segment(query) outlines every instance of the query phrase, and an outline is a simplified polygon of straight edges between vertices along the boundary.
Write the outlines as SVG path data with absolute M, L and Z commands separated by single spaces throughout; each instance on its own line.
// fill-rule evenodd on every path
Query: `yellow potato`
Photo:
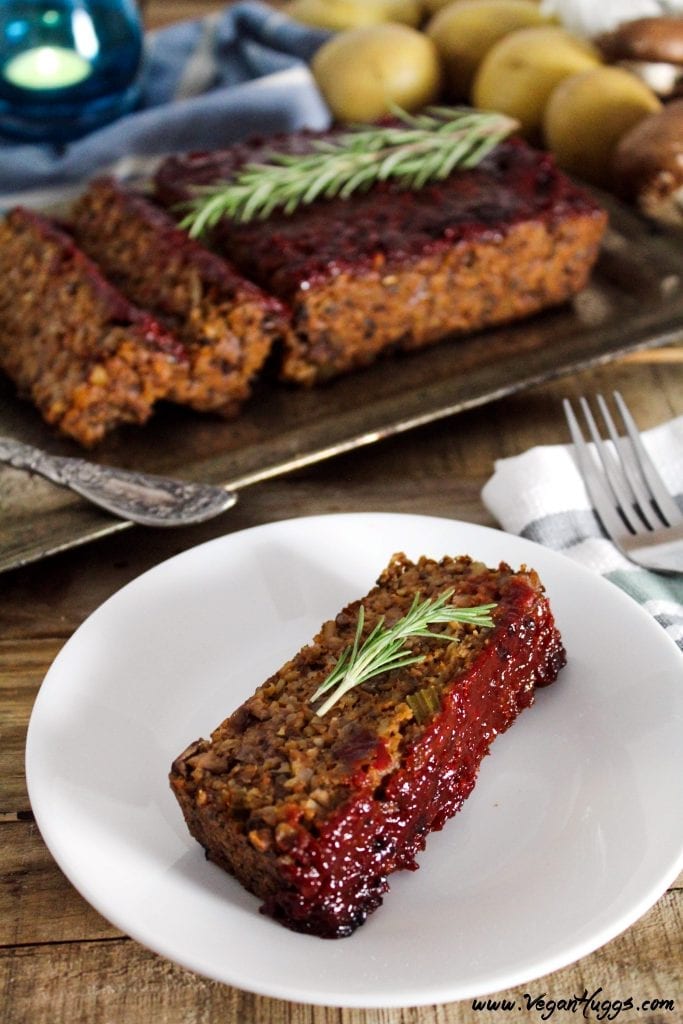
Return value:
M 433 14 L 441 10 L 446 7 L 454 5 L 466 1 L 464 0 L 423 0 L 422 5 L 425 11 L 429 14 Z M 540 0 L 531 0 L 537 5 L 539 4 Z
M 613 153 L 621 137 L 648 114 L 658 111 L 662 105 L 653 92 L 635 75 L 621 68 L 604 66 L 567 77 L 553 91 L 546 106 L 543 122 L 546 143 L 555 154 L 560 165 L 565 169 L 596 185 L 609 188 L 612 183 L 611 168 Z
M 451 98 L 459 100 L 469 100 L 473 78 L 484 56 L 499 39 L 518 29 L 552 23 L 553 19 L 543 14 L 534 0 L 458 0 L 441 9 L 427 24 L 426 33 L 434 41 L 443 63 L 447 90 Z
M 318 50 L 311 64 L 312 71 L 319 87 L 336 118 L 342 121 L 372 121 L 389 112 L 393 103 L 410 112 L 432 102 L 438 97 L 441 84 L 441 68 L 435 46 L 426 36 L 412 28 L 397 24 L 386 24 L 372 27 L 346 30 L 331 39 Z
M 600 58 L 596 49 L 588 42 L 574 37 L 559 27 L 545 26 L 518 30 L 501 39 L 489 50 L 478 70 L 473 85 L 472 96 L 475 106 L 500 111 L 519 120 L 524 133 L 533 138 L 540 133 L 544 108 L 553 89 L 567 76 L 599 66 Z
M 422 7 L 419 0 L 293 0 L 283 8 L 284 14 L 308 25 L 335 30 L 393 22 L 403 23 L 415 27 L 419 25 L 422 17 Z

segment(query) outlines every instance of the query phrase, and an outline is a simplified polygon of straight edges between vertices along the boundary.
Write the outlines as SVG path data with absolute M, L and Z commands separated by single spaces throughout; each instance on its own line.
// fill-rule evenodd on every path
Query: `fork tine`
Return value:
M 608 448 L 598 430 L 588 402 L 585 398 L 581 398 L 580 403 L 594 445 L 606 474 L 607 480 L 613 492 L 613 500 L 619 506 L 619 510 L 630 528 L 635 533 L 643 529 L 643 525 L 633 508 L 635 499 L 632 486 L 619 461 Z M 601 406 L 601 410 L 611 436 L 615 433 L 609 412 Z M 599 403 L 602 396 L 598 396 Z
M 658 529 L 667 524 L 660 511 L 653 505 L 651 493 L 638 461 L 637 453 L 629 436 L 619 436 L 608 409 L 606 401 L 602 396 L 598 396 L 598 401 L 601 406 L 612 440 L 620 458 L 624 473 L 633 494 L 633 498 L 639 515 L 651 530 Z
M 620 392 L 614 391 L 614 398 L 625 425 L 637 462 L 652 495 L 661 513 L 670 526 L 683 524 L 683 517 L 677 505 L 669 493 L 642 442 L 637 427 Z
M 570 402 L 564 398 L 563 407 L 574 446 L 580 472 L 586 486 L 591 503 L 598 514 L 608 534 L 616 540 L 627 537 L 628 532 L 616 509 L 612 495 L 608 492 L 592 459 L 588 447 L 575 416 Z
M 596 397 L 619 463 L 621 476 L 625 484 L 625 493 L 620 496 L 621 509 L 634 532 L 641 532 L 644 525 L 653 530 L 662 525 L 651 505 L 650 497 L 646 484 L 638 467 L 629 439 L 620 437 L 604 397 L 598 393 Z

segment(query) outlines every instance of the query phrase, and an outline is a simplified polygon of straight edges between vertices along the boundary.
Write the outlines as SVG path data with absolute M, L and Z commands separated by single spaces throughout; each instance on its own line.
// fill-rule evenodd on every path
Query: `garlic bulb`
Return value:
M 593 0 L 543 0 L 541 7 L 543 13 L 555 15 L 567 29 L 574 34 L 586 37 L 592 37 L 613 29 L 624 22 L 644 17 L 683 14 L 683 0 L 602 0 L 598 3 Z

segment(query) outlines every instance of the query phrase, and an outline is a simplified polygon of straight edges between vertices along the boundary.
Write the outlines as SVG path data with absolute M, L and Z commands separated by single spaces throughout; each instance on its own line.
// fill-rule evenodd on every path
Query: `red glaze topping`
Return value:
M 402 765 L 373 791 L 368 781 L 368 772 L 353 777 L 359 790 L 320 827 L 316 837 L 299 825 L 297 835 L 281 864 L 292 886 L 280 891 L 261 908 L 292 929 L 333 939 L 351 934 L 380 903 L 388 888 L 387 875 L 400 868 L 417 869 L 416 854 L 424 848 L 428 832 L 439 829 L 457 812 L 474 787 L 480 763 L 497 735 L 507 729 L 517 715 L 534 701 L 534 687 L 550 684 L 565 661 L 565 653 L 547 602 L 522 580 L 518 580 L 485 650 L 467 673 L 459 677 L 444 697 L 441 711 L 403 759 Z M 380 763 L 387 753 L 378 748 L 376 757 Z
M 245 225 L 226 221 L 214 233 L 219 250 L 234 258 L 252 277 L 286 299 L 295 291 L 348 270 L 356 271 L 371 266 L 390 274 L 392 267 L 464 241 L 500 237 L 511 225 L 531 219 L 550 222 L 569 213 L 602 215 L 593 199 L 558 170 L 551 155 L 533 150 L 517 138 L 500 144 L 476 169 L 455 171 L 446 181 L 429 185 L 417 191 L 403 191 L 394 183 L 379 184 L 366 193 L 356 193 L 351 200 L 319 200 L 289 216 L 275 214 L 265 223 L 257 221 Z M 157 195 L 163 203 L 173 205 L 186 201 L 194 186 L 229 179 L 246 162 L 266 159 L 269 151 L 289 152 L 310 150 L 311 134 L 302 134 L 241 145 L 225 151 L 174 156 L 164 162 L 156 177 Z
M 259 301 L 265 310 L 282 313 L 283 307 L 277 299 L 268 295 L 238 272 L 230 263 L 187 235 L 169 214 L 144 196 L 128 190 L 113 177 L 105 177 L 93 180 L 90 190 L 101 195 L 104 201 L 114 204 L 151 228 L 154 232 L 160 256 L 159 263 L 162 270 L 164 259 L 171 257 L 176 261 L 180 256 L 198 270 L 204 282 L 213 285 L 224 294 Z

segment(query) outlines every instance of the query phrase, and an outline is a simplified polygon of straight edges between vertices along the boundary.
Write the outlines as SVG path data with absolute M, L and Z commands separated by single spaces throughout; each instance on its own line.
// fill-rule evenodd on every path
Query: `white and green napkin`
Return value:
M 593 510 L 569 446 L 538 446 L 518 456 L 499 460 L 495 463 L 494 474 L 482 490 L 482 499 L 503 529 L 564 553 L 581 564 L 599 573 L 628 593 L 656 618 L 683 652 L 683 575 L 669 576 L 642 569 L 624 557 L 606 536 Z M 644 442 L 665 483 L 683 511 L 683 416 L 643 433 Z

